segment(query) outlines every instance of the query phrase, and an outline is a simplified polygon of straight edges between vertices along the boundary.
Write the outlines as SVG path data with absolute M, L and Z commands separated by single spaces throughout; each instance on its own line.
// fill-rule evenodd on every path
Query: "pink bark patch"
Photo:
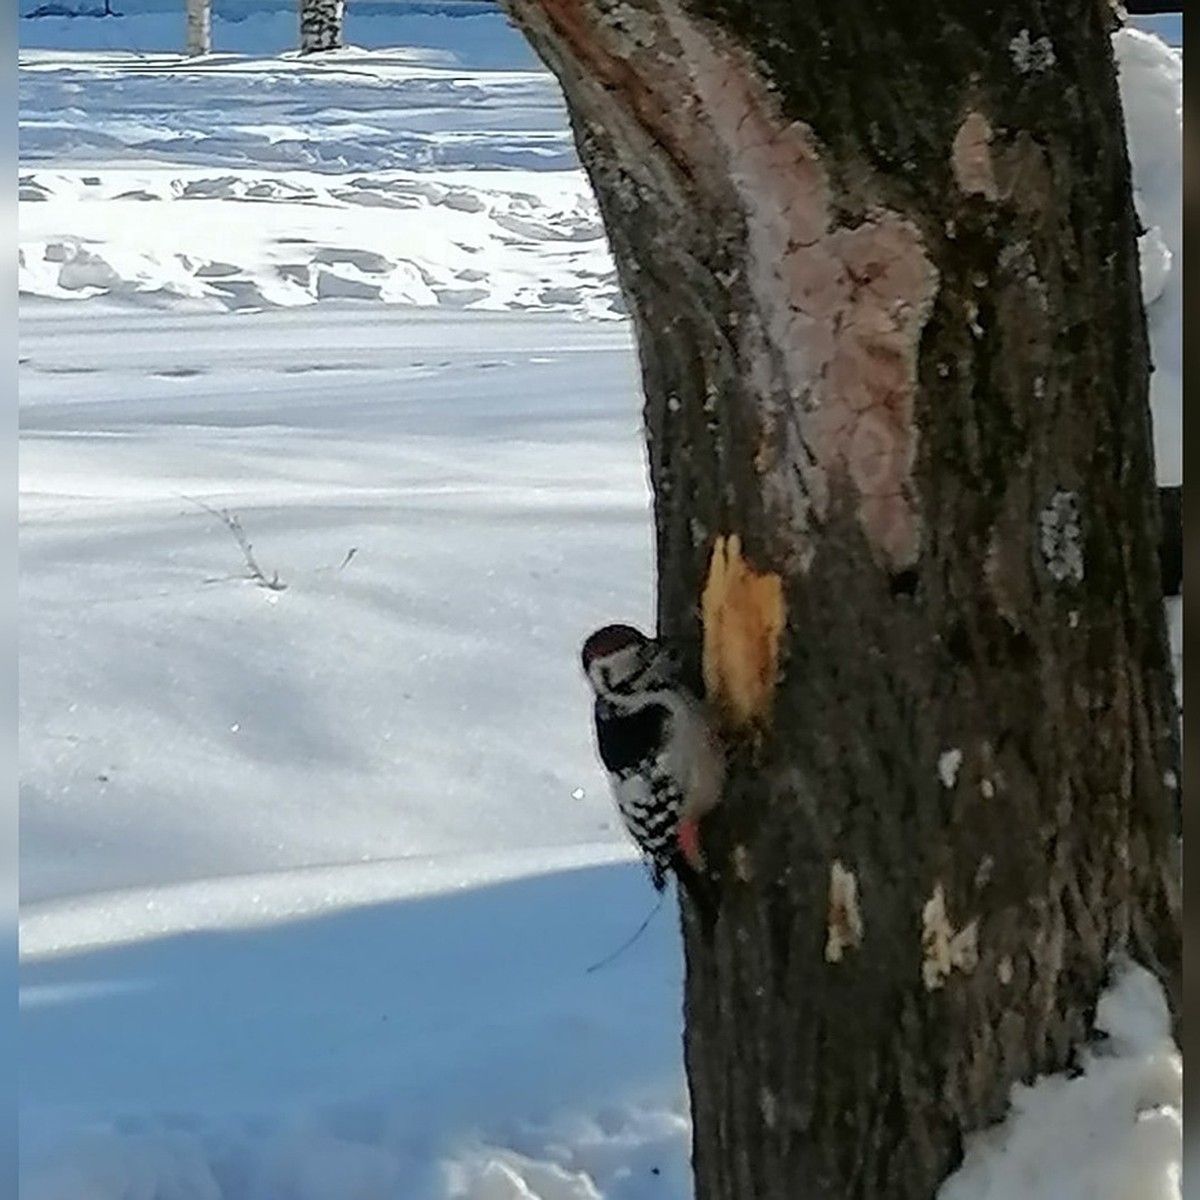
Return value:
M 672 0 L 645 6 L 613 4 L 601 9 L 583 0 L 510 0 L 536 22 L 545 20 L 583 65 L 588 95 L 608 130 L 681 209 L 709 203 L 719 225 L 734 204 L 744 213 L 747 258 L 745 278 L 754 302 L 736 329 L 744 379 L 756 398 L 761 434 L 756 459 L 768 505 L 791 541 L 779 551 L 791 570 L 806 570 L 815 547 L 814 525 L 826 515 L 835 487 L 850 490 L 860 526 L 878 560 L 893 569 L 909 565 L 919 552 L 920 526 L 912 477 L 918 435 L 913 409 L 920 338 L 939 280 L 913 221 L 878 205 L 856 227 L 837 224 L 822 148 L 807 125 L 785 119 L 749 55 L 714 25 L 689 16 Z
M 969 194 L 979 194 L 990 200 L 995 200 L 999 194 L 990 145 L 992 134 L 991 126 L 982 114 L 972 111 L 965 118 L 958 129 L 952 146 L 951 163 L 956 182 L 962 191 Z
M 806 125 L 785 120 L 745 53 L 678 12 L 670 10 L 667 23 L 683 51 L 702 118 L 715 145 L 690 147 L 689 158 L 722 162 L 745 214 L 749 257 L 747 282 L 757 303 L 761 335 L 776 353 L 783 372 L 754 371 L 761 401 L 766 452 L 757 461 L 766 475 L 800 473 L 802 489 L 782 479 L 773 494 L 786 497 L 800 534 L 827 511 L 831 485 L 840 480 L 855 489 L 860 526 L 877 555 L 893 569 L 910 564 L 919 551 L 919 523 L 911 477 L 918 435 L 913 412 L 920 336 L 939 281 L 914 223 L 881 207 L 854 228 L 834 223 L 830 187 L 817 143 Z M 758 357 L 762 348 L 745 346 L 747 359 Z

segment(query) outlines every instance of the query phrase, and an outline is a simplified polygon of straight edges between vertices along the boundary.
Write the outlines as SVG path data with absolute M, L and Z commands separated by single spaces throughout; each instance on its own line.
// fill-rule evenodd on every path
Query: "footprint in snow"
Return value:
M 289 365 L 279 368 L 279 373 L 287 375 L 294 375 L 323 372 L 350 371 L 360 371 L 364 369 L 361 365 L 349 362 L 318 362 Z
M 543 304 L 560 304 L 571 305 L 578 304 L 581 299 L 581 293 L 578 288 L 558 286 L 544 288 L 539 292 L 538 297 Z
M 179 379 L 190 378 L 206 374 L 206 368 L 183 366 L 165 368 L 152 372 L 153 377 L 168 379 Z
M 306 264 L 278 264 L 275 269 L 276 274 L 281 278 L 296 284 L 303 288 L 309 288 L 312 281 L 310 267 Z
M 344 202 L 362 207 L 368 207 L 398 209 L 411 209 L 421 207 L 421 202 L 417 199 L 405 196 L 392 196 L 377 192 L 367 191 L 350 192 L 340 189 L 331 193 L 335 198 Z
M 383 291 L 380 285 L 343 276 L 329 270 L 322 270 L 318 276 L 316 286 L 316 295 L 319 300 L 330 299 L 350 299 L 377 300 Z
M 390 271 L 394 265 L 386 256 L 370 250 L 357 248 L 335 247 L 325 247 L 318 250 L 313 257 L 314 262 L 331 265 L 346 263 L 365 273 L 380 274 Z
M 204 178 L 190 181 L 184 185 L 181 197 L 185 199 L 223 199 L 238 198 L 243 188 L 242 181 L 234 176 L 222 176 L 224 177 Z
M 484 211 L 487 206 L 485 201 L 474 191 L 461 190 L 449 192 L 437 202 L 442 206 L 450 209 L 467 213 L 476 213 Z
M 433 290 L 440 305 L 455 308 L 462 308 L 489 297 L 490 293 L 487 289 L 479 288 L 457 288 L 435 287 Z
M 224 278 L 239 274 L 243 269 L 235 264 L 219 261 L 210 261 L 196 268 L 194 274 L 199 278 Z
M 212 293 L 231 311 L 247 311 L 270 307 L 265 300 L 259 287 L 254 281 L 245 279 L 222 278 L 209 283 Z

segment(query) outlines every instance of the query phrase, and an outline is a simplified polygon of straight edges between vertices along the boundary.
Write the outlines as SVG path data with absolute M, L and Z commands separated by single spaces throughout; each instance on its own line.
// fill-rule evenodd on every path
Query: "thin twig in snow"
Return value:
M 268 577 L 254 556 L 252 546 L 248 540 L 237 515 L 226 509 L 218 510 L 205 502 L 193 497 L 182 497 L 219 519 L 235 538 L 245 560 L 249 577 L 256 585 L 275 592 L 286 590 L 287 584 L 280 580 L 277 570 Z

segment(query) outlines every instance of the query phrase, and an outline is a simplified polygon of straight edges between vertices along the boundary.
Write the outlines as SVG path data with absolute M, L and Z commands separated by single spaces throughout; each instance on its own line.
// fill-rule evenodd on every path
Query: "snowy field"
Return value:
M 487 5 L 362 5 L 347 49 L 313 64 L 284 54 L 294 35 L 290 4 L 217 5 L 213 57 L 181 61 L 182 17 L 164 0 L 121 0 L 124 19 L 21 21 L 20 113 L 22 1197 L 63 1200 L 687 1200 L 689 1133 L 679 1040 L 681 961 L 670 905 L 614 963 L 588 971 L 635 930 L 654 900 L 617 827 L 591 747 L 588 700 L 575 660 L 580 637 L 608 618 L 651 623 L 653 565 L 636 362 L 595 204 L 575 159 L 556 86 Z M 1130 972 L 1098 1015 L 1104 1034 L 1081 1077 L 1020 1090 L 1010 1126 L 980 1138 L 943 1200 L 1178 1200 L 1179 1067 L 1153 987 Z M 1155 419 L 1161 478 L 1180 478 L 1179 59 L 1156 40 L 1125 34 L 1120 43 L 1145 235 L 1142 254 L 1156 356 Z
M 615 317 L 623 307 L 595 202 L 578 167 L 557 86 L 498 15 L 393 17 L 396 38 L 423 36 L 421 44 L 373 50 L 349 48 L 315 60 L 263 55 L 262 46 L 288 45 L 295 16 L 289 8 L 237 23 L 215 22 L 214 44 L 220 47 L 226 26 L 253 54 L 217 53 L 195 64 L 158 50 L 26 50 L 21 56 L 21 289 L 28 294 L 66 300 L 109 295 L 225 309 L 298 306 L 340 298 L 504 311 L 560 311 L 588 317 Z M 65 35 L 98 43 L 112 22 L 79 20 L 63 23 Z M 146 14 L 145 24 L 156 35 L 167 17 L 178 27 L 179 12 Z M 456 33 L 463 47 L 458 57 L 437 45 Z

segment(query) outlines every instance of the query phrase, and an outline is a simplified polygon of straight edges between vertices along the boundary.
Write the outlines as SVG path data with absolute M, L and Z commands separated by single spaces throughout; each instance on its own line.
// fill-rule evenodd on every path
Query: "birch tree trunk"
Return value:
M 733 759 L 725 801 L 703 829 L 723 906 L 710 941 L 686 912 L 685 1056 L 691 1091 L 697 1200 L 928 1200 L 959 1158 L 963 1135 L 1003 1116 L 1013 1082 L 1066 1067 L 1084 1037 L 1114 956 L 1129 955 L 1159 974 L 1179 1015 L 1180 913 L 1175 816 L 1180 765 L 1156 552 L 1159 527 L 1148 413 L 1148 362 L 1127 154 L 1110 42 L 1111 6 L 1098 0 L 936 0 L 921 6 L 849 0 L 509 0 L 505 6 L 562 83 L 582 159 L 598 197 L 637 335 L 656 511 L 660 629 L 680 639 L 722 716 Z
M 344 0 L 299 0 L 300 28 L 300 53 L 305 54 L 335 49 L 341 46 L 344 12 Z
M 186 53 L 192 57 L 211 53 L 211 0 L 187 0 L 186 21 Z

